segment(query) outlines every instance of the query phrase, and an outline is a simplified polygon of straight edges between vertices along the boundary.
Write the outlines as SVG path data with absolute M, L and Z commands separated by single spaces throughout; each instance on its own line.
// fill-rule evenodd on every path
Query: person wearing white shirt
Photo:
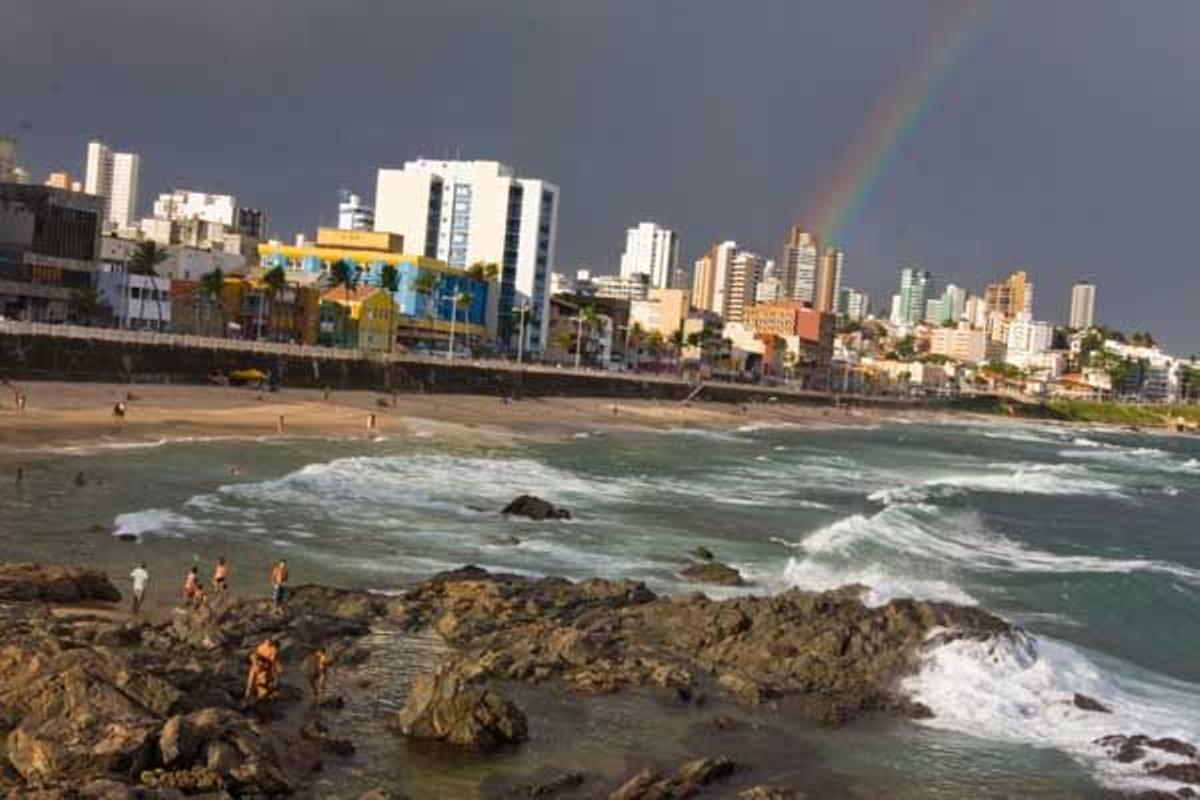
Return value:
M 138 614 L 144 599 L 146 587 L 149 579 L 149 574 L 143 561 L 138 567 L 133 570 L 130 574 L 133 583 L 132 598 L 132 612 L 134 615 Z

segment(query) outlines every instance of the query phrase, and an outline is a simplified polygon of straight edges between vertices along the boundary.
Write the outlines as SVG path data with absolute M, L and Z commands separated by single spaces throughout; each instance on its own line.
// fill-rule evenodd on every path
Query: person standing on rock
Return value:
M 187 605 L 194 604 L 196 595 L 199 587 L 199 578 L 198 567 L 193 565 L 185 578 L 185 582 L 183 588 L 183 597 Z
M 224 605 L 228 598 L 228 589 L 227 585 L 228 571 L 228 566 L 224 556 L 220 556 L 217 561 L 214 571 L 212 581 L 217 598 L 218 605 Z
M 287 599 L 287 586 L 289 575 L 286 560 L 280 559 L 276 564 L 271 573 L 273 609 L 278 613 L 282 613 L 283 607 Z
M 132 591 L 132 615 L 136 616 L 139 612 L 143 603 L 147 584 L 149 579 L 149 574 L 146 567 L 146 564 L 143 562 L 131 572 L 130 576 L 133 584 Z
M 332 657 L 325 645 L 319 645 L 312 655 L 309 664 L 309 681 L 313 696 L 314 706 L 319 709 L 324 700 L 329 668 L 332 662 Z

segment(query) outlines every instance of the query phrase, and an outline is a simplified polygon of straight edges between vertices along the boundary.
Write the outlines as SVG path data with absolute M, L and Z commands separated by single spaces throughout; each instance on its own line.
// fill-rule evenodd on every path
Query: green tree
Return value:
M 202 275 L 199 282 L 200 295 L 210 303 L 215 304 L 221 321 L 221 336 L 225 337 L 227 330 L 226 314 L 222 294 L 225 278 L 223 271 L 218 267 Z
M 897 355 L 903 359 L 911 359 L 915 354 L 915 345 L 913 335 L 907 335 L 898 342 L 895 350 Z
M 477 261 L 469 266 L 466 271 L 466 274 L 473 278 L 478 280 L 491 281 L 495 280 L 499 275 L 499 268 L 498 264 L 491 262 Z
M 101 304 L 97 291 L 94 287 L 86 286 L 71 290 L 68 302 L 68 308 L 72 319 L 78 324 L 93 325 Z
M 399 273 L 396 267 L 391 264 L 384 264 L 380 273 L 380 286 L 393 295 L 398 291 L 399 285 Z
M 153 240 L 147 240 L 139 243 L 128 259 L 127 268 L 129 274 L 147 276 L 152 278 L 157 277 L 156 268 L 168 259 L 170 254 L 166 249 Z M 164 317 L 160 293 L 156 287 L 152 285 L 152 289 L 156 303 L 157 319 L 161 328 Z M 128 280 L 126 286 L 126 302 L 128 302 Z M 125 322 L 128 324 L 128 314 Z
M 264 299 L 272 311 L 277 296 L 287 287 L 287 277 L 285 269 L 281 266 L 275 266 L 264 274 L 262 279 L 263 287 L 263 294 L 259 302 L 258 338 L 262 338 L 263 317 L 264 311 Z
M 347 259 L 339 259 L 331 264 L 327 278 L 328 285 L 334 289 L 343 287 L 346 303 L 350 302 L 350 294 L 358 287 L 361 273 L 361 269 Z
M 436 309 L 433 302 L 433 296 L 439 284 L 439 277 L 434 271 L 419 271 L 414 281 L 414 291 L 424 299 L 424 305 L 427 318 L 433 319 L 436 314 Z

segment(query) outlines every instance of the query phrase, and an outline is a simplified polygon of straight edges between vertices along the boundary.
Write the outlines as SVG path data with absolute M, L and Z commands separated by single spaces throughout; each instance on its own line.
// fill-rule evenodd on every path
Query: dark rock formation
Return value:
M 674 774 L 667 776 L 648 768 L 641 770 L 608 796 L 608 800 L 666 800 L 693 797 L 711 785 L 727 778 L 735 771 L 737 765 L 729 758 L 717 757 L 699 759 L 683 765 Z
M 492 690 L 471 685 L 466 678 L 451 667 L 446 667 L 435 673 L 418 676 L 411 687 L 408 697 L 396 720 L 396 727 L 405 735 L 413 738 L 432 739 L 475 750 L 492 750 L 505 745 L 517 743 L 527 738 L 527 722 L 525 716 L 517 706 Z
M 691 582 L 730 586 L 739 586 L 745 584 L 738 569 L 713 561 L 706 561 L 691 564 L 683 568 L 680 574 Z
M 690 551 L 690 555 L 701 561 L 713 561 L 715 557 L 711 550 L 703 546 L 698 546 Z
M 270 797 L 291 793 L 318 766 L 321 753 L 348 754 L 353 744 L 327 735 L 307 736 L 289 730 L 282 708 L 303 696 L 296 687 L 283 683 L 276 697 L 246 712 L 239 703 L 248 652 L 269 635 L 280 641 L 284 663 L 301 659 L 318 642 L 343 649 L 346 641 L 368 631 L 368 621 L 386 612 L 385 600 L 364 593 L 300 586 L 284 615 L 267 614 L 261 601 L 240 602 L 211 613 L 180 613 L 167 623 L 118 623 L 83 612 L 52 613 L 42 601 L 74 602 L 118 596 L 101 574 L 67 568 L 0 565 L 6 592 L 0 610 L 0 729 L 6 734 L 0 746 L 0 797 L 91 798 L 178 798 L 182 794 Z
M 0 563 L 0 601 L 72 603 L 92 601 L 117 602 L 121 600 L 121 594 L 102 572 L 90 569 L 65 566 L 22 563 Z
M 549 519 L 570 519 L 571 515 L 568 510 L 557 507 L 545 500 L 528 494 L 524 494 L 515 498 L 502 510 L 501 514 L 523 516 L 538 521 L 543 521 Z
M 1073 705 L 1082 710 L 1101 713 L 1111 713 L 1110 709 L 1092 697 L 1079 693 L 1075 693 L 1073 699 Z
M 582 693 L 604 693 L 632 686 L 658 686 L 699 696 L 714 681 L 723 691 L 749 704 L 795 696 L 798 712 L 817 720 L 839 724 L 871 711 L 889 711 L 909 716 L 921 713 L 921 707 L 896 693 L 897 679 L 913 671 L 930 631 L 944 631 L 938 641 L 1018 635 L 1009 625 L 982 610 L 941 603 L 898 600 L 877 608 L 865 607 L 854 591 L 817 593 L 792 590 L 774 597 L 744 597 L 715 602 L 701 595 L 659 599 L 640 582 L 592 580 L 575 583 L 559 578 L 532 579 L 468 568 L 438 575 L 414 588 L 393 603 L 391 613 L 398 622 L 413 629 L 431 625 L 456 651 L 455 660 L 468 668 L 475 681 L 490 678 L 528 682 L 559 681 Z
M 1172 738 L 1154 738 L 1144 735 L 1111 735 L 1095 740 L 1115 762 L 1139 765 L 1146 775 L 1183 784 L 1174 794 L 1160 793 L 1165 797 L 1200 797 L 1200 752 L 1195 745 Z M 1165 759 L 1159 754 L 1168 754 L 1174 758 Z M 1139 797 L 1149 797 L 1151 794 L 1144 794 Z

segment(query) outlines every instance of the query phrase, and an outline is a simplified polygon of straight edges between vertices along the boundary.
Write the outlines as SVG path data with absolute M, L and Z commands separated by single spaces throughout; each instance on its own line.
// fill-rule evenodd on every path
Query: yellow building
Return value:
M 319 285 L 325 285 L 332 265 L 340 261 L 349 263 L 357 274 L 359 285 L 373 289 L 380 287 L 385 265 L 395 268 L 397 281 L 392 298 L 394 302 L 393 325 L 402 328 L 406 341 L 439 341 L 447 337 L 452 321 L 457 335 L 478 340 L 493 338 L 495 332 L 488 329 L 487 305 L 495 286 L 487 280 L 433 258 L 403 253 L 402 237 L 390 233 L 320 228 L 315 244 L 289 246 L 275 241 L 258 246 L 263 269 L 281 267 L 287 271 L 290 281 L 294 276 Z M 343 341 L 346 337 L 330 329 L 319 337 L 321 341 Z M 322 321 L 333 324 L 335 313 L 322 311 Z M 464 302 L 455 302 L 454 298 L 465 298 Z
M 329 346 L 355 348 L 365 351 L 386 353 L 393 351 L 396 327 L 396 313 L 395 304 L 387 291 L 370 287 L 361 287 L 350 291 L 340 288 L 328 290 L 321 297 L 321 310 L 318 341 L 322 344 Z

